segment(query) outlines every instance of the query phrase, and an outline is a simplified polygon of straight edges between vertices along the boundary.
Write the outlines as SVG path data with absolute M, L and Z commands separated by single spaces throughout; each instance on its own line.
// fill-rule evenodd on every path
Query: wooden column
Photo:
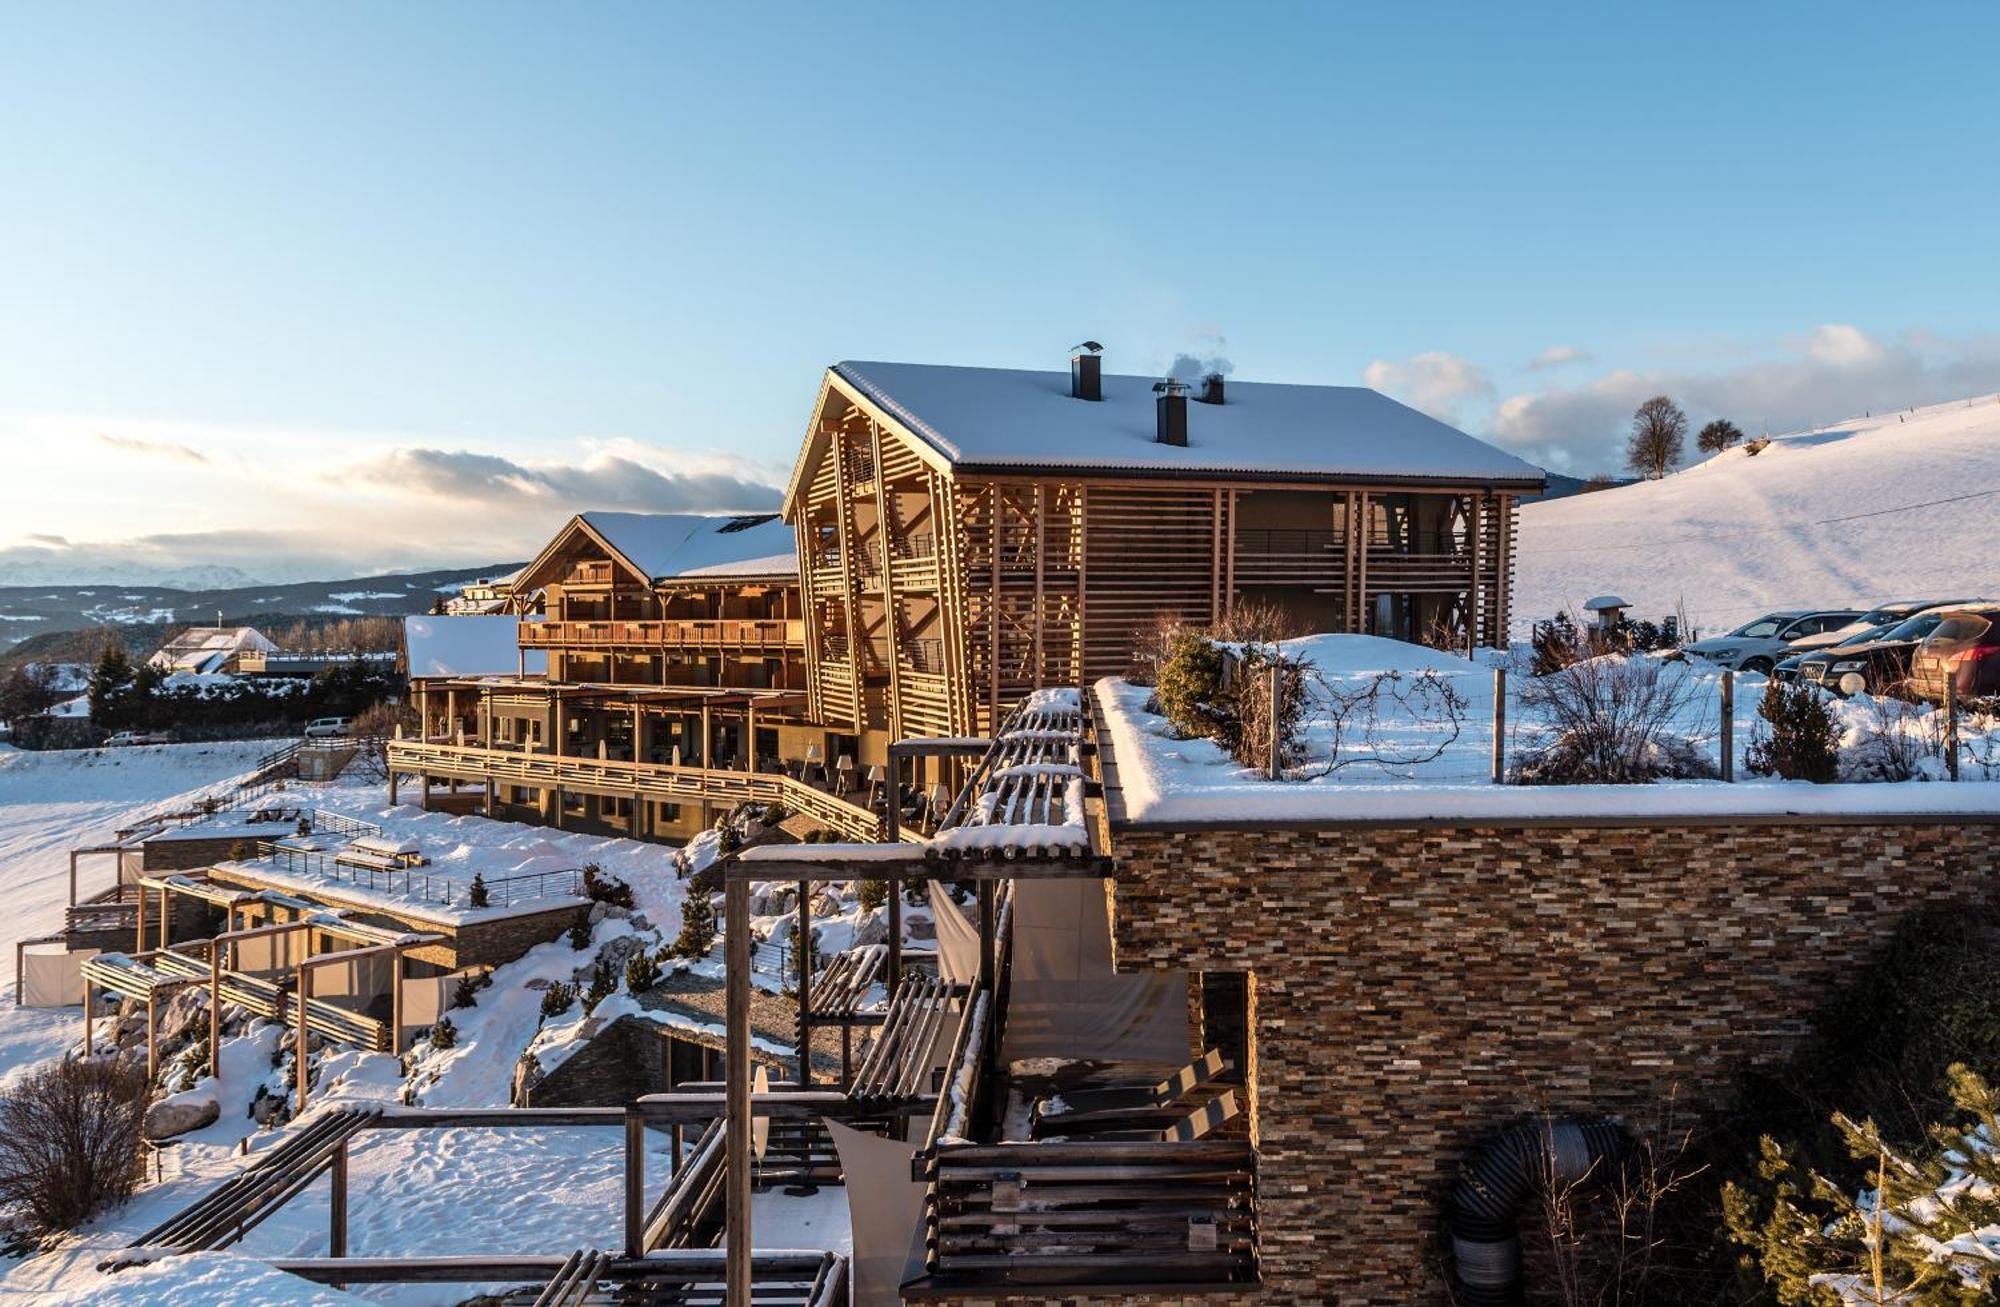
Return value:
M 147 1071 L 149 1080 L 156 1079 L 158 1068 L 157 1043 L 157 1003 L 156 990 L 149 989 L 146 998 L 146 1031 Z
M 406 976 L 406 954 L 399 948 L 392 954 L 391 971 L 392 975 L 390 1049 L 392 1056 L 400 1056 L 404 1008 L 404 988 Z
M 210 1073 L 220 1084 L 221 1003 L 220 982 L 228 947 L 224 940 L 210 940 L 209 959 L 211 973 L 209 994 L 210 1004 Z
M 798 942 L 797 961 L 799 981 L 797 1081 L 802 1088 L 810 1088 L 812 1084 L 810 995 L 812 982 L 811 907 L 811 882 L 801 880 L 798 884 L 797 921 Z
M 94 985 L 87 978 L 83 983 L 83 1017 L 84 1029 L 83 1050 L 86 1058 L 93 1055 L 94 999 Z
M 643 1256 L 644 1228 L 644 1117 L 634 1108 L 628 1107 L 624 1120 L 624 1172 L 623 1203 L 625 1254 L 628 1259 Z
M 725 1056 L 726 1126 L 725 1149 L 726 1177 L 726 1300 L 729 1307 L 751 1307 L 751 1204 L 750 1037 L 749 1008 L 750 989 L 749 882 L 732 878 L 725 881 L 725 953 L 727 1050 Z
M 344 1140 L 335 1147 L 331 1157 L 329 1173 L 331 1183 L 330 1204 L 329 1256 L 335 1258 L 347 1257 L 348 1232 L 348 1143 Z
M 302 1115 L 306 1108 L 308 1092 L 308 1048 L 307 1003 L 310 997 L 312 970 L 305 962 L 310 958 L 311 934 L 308 930 L 301 946 L 303 950 L 300 965 L 296 968 L 297 982 L 294 998 L 296 1019 L 295 1042 L 295 1076 L 296 1102 L 295 1115 Z

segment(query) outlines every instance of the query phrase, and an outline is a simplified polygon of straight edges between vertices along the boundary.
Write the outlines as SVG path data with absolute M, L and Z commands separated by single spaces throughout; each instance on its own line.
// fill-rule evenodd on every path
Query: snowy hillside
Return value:
M 1896 598 L 1959 598 L 2000 593 L 2000 395 L 1856 419 L 1815 430 L 1778 436 L 1754 456 L 1741 446 L 1666 478 L 1523 506 L 1514 605 L 1516 639 L 1527 637 L 1530 622 L 1608 591 L 1633 602 L 1635 616 L 1656 619 L 1681 607 L 1701 631 L 1718 632 L 1773 608 L 1816 605 L 1865 607 Z

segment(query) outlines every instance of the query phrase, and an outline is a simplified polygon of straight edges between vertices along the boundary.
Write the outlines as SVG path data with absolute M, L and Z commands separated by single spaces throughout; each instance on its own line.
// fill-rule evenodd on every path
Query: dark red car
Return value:
M 1919 697 L 1935 702 L 1943 702 L 1948 681 L 1954 681 L 1959 698 L 2000 694 L 2000 605 L 1977 605 L 1950 610 L 1918 647 L 1912 661 L 1910 686 Z

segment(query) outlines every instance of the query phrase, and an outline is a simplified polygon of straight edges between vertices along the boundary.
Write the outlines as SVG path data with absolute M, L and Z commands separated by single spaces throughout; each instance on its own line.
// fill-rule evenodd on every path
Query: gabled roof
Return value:
M 581 533 L 649 582 L 712 577 L 788 577 L 797 575 L 794 531 L 774 514 L 725 515 L 588 512 L 572 518 L 534 560 L 513 577 L 514 586 L 538 585 L 551 561 Z
M 618 512 L 587 512 L 579 516 L 603 541 L 652 580 L 715 576 L 796 575 L 795 532 L 774 513 L 731 516 Z
M 1533 465 L 1368 388 L 1227 381 L 1224 405 L 1188 402 L 1188 446 L 1162 445 L 1155 440 L 1155 376 L 1104 375 L 1098 403 L 1071 398 L 1068 373 L 898 363 L 849 361 L 830 369 L 837 379 L 930 447 L 942 460 L 961 468 L 1131 471 L 1144 474 L 1238 474 L 1542 485 L 1546 474 Z

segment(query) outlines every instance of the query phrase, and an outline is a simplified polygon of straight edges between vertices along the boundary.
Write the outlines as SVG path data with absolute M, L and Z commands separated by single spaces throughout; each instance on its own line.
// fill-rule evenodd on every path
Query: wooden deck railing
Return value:
M 932 1277 L 947 1282 L 960 1277 L 987 1285 L 1245 1283 L 1257 1279 L 1254 1200 L 1255 1156 L 1247 1140 L 1204 1140 L 1188 1142 L 1042 1143 L 1027 1145 L 941 1145 L 934 1154 L 927 1231 Z
M 803 621 L 778 619 L 672 619 L 664 620 L 529 621 L 518 623 L 518 643 L 525 648 L 642 648 L 681 647 L 711 649 L 804 649 L 805 629 Z
M 885 823 L 878 814 L 787 775 L 512 751 L 407 740 L 389 744 L 389 763 L 396 771 L 511 785 L 552 788 L 611 797 L 639 797 L 680 804 L 705 802 L 718 807 L 744 802 L 776 803 L 789 811 L 806 814 L 849 840 L 872 841 L 881 839 Z

